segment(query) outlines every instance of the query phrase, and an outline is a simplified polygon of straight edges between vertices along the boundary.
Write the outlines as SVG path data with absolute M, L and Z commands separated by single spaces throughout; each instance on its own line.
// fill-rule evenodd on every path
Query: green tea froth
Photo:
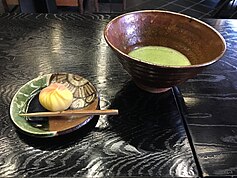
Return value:
M 160 46 L 145 46 L 136 49 L 130 52 L 128 55 L 132 57 L 140 60 L 146 62 L 158 65 L 167 66 L 186 66 L 191 65 L 191 64 L 187 57 L 178 51 L 171 48 Z

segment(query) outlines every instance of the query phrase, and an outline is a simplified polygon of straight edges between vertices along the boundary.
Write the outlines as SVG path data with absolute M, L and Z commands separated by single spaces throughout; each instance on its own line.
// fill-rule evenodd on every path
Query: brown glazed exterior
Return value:
M 124 14 L 115 18 L 108 23 L 104 31 L 104 36 L 106 41 L 113 50 L 126 71 L 130 74 L 137 85 L 141 88 L 151 92 L 161 92 L 166 90 L 171 87 L 184 82 L 188 79 L 193 77 L 200 73 L 203 68 L 219 60 L 223 55 L 226 49 L 225 40 L 215 29 L 201 21 L 185 15 L 166 11 L 154 10 L 145 10 L 143 11 L 137 11 Z M 131 50 L 142 46 L 163 46 L 175 49 L 187 56 L 192 65 L 188 66 L 161 66 L 140 61 L 127 55 Z

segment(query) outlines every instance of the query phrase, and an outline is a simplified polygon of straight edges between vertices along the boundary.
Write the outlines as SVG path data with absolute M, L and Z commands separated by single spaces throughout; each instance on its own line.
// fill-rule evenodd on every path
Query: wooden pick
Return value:
M 62 116 L 66 116 L 83 115 L 112 115 L 116 115 L 118 114 L 118 110 L 114 109 L 107 109 L 105 110 L 67 110 L 63 111 L 47 112 L 43 112 L 27 113 L 23 113 L 19 114 L 19 116 L 32 117 L 47 117 Z

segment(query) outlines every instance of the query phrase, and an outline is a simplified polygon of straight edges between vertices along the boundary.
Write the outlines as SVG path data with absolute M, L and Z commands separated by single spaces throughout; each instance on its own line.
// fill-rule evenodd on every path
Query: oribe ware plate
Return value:
M 73 94 L 73 101 L 69 109 L 99 109 L 99 99 L 97 91 L 95 87 L 86 79 L 78 75 L 65 73 L 57 73 L 55 74 L 49 74 L 38 77 L 28 82 L 20 88 L 14 96 L 11 103 L 10 108 L 10 115 L 12 120 L 16 127 L 25 133 L 32 136 L 41 137 L 53 137 L 69 133 L 78 129 L 90 122 L 93 116 L 78 116 L 56 117 L 23 117 L 19 116 L 19 113 L 34 112 L 39 112 L 46 111 L 40 104 L 38 99 L 40 91 L 52 83 L 56 82 L 64 84 Z

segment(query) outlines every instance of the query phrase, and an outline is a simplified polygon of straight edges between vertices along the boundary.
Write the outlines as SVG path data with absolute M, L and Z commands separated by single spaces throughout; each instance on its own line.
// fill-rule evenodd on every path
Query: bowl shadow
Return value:
M 108 121 L 111 127 L 111 130 L 124 141 L 135 147 L 136 149 L 140 149 L 146 151 L 152 151 L 163 150 L 168 149 L 166 145 L 173 145 L 170 147 L 176 147 L 174 146 L 180 138 L 186 138 L 186 134 L 183 123 L 182 117 L 179 111 L 174 95 L 173 88 L 167 91 L 162 93 L 151 93 L 143 90 L 138 87 L 133 81 L 129 81 L 116 95 L 115 98 L 111 104 L 111 108 L 117 108 L 119 111 L 119 115 L 108 118 Z

